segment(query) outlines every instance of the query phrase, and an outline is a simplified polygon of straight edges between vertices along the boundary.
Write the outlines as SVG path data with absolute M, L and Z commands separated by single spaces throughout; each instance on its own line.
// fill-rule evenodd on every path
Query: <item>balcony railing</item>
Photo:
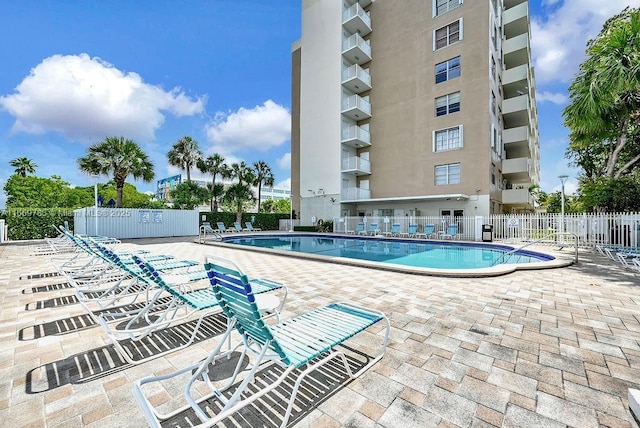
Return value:
M 361 65 L 372 60 L 371 48 L 369 42 L 365 40 L 358 34 L 354 34 L 343 40 L 342 48 L 343 50 L 342 55 L 350 61 L 350 62 Z
M 366 147 L 371 145 L 371 139 L 369 131 L 366 130 L 356 125 L 352 125 L 343 129 L 342 132 L 341 143 L 350 146 L 357 148 Z
M 342 159 L 342 164 L 341 169 L 343 173 L 348 173 L 356 175 L 366 175 L 371 174 L 371 165 L 369 160 L 356 156 L 351 156 Z
M 372 88 L 370 75 L 368 70 L 362 68 L 360 65 L 355 64 L 342 70 L 342 85 L 355 93 L 359 93 L 370 90 Z
M 369 189 L 364 189 L 357 187 L 346 188 L 342 189 L 341 196 L 342 202 L 349 201 L 366 200 L 371 198 L 371 194 Z
M 343 96 L 342 103 L 342 114 L 355 120 L 362 120 L 371 117 L 371 104 L 358 95 L 352 95 L 350 96 Z
M 358 33 L 364 36 L 371 32 L 371 20 L 369 14 L 363 9 L 361 5 L 357 3 L 343 11 L 343 27 L 352 34 Z

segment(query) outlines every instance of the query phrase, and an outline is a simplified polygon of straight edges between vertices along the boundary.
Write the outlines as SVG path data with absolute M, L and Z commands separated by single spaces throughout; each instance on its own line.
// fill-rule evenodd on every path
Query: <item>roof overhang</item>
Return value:
M 340 203 L 347 204 L 369 204 L 384 203 L 421 202 L 451 201 L 468 201 L 471 197 L 466 194 L 459 194 L 424 195 L 420 196 L 397 197 L 387 198 L 377 198 L 353 200 L 344 200 Z

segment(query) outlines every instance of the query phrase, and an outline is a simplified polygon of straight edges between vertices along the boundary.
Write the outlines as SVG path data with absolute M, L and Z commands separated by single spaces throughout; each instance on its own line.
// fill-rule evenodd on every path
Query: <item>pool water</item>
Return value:
M 523 251 L 505 256 L 506 252 L 513 251 L 513 247 L 481 244 L 434 241 L 423 241 L 389 239 L 344 237 L 301 235 L 272 235 L 268 236 L 243 236 L 223 238 L 223 242 L 238 245 L 333 257 L 338 257 L 414 267 L 444 269 L 474 269 L 491 267 L 497 264 L 517 264 L 547 261 L 554 259 L 549 255 L 528 251 Z

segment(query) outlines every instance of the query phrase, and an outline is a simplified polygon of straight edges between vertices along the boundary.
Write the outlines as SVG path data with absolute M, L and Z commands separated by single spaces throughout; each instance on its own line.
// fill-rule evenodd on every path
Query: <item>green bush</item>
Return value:
M 244 228 L 245 222 L 252 221 L 252 215 L 256 219 L 252 223 L 253 227 L 262 229 L 263 231 L 268 230 L 279 230 L 279 221 L 282 219 L 289 219 L 289 213 L 243 213 L 241 223 Z M 236 219 L 236 212 L 219 212 L 215 213 L 209 212 L 200 212 L 200 225 L 203 222 L 208 222 L 213 226 L 215 226 L 217 222 L 223 222 L 227 227 L 232 226 Z M 203 221 L 202 216 L 206 216 Z
M 11 208 L 4 211 L 1 217 L 5 219 L 8 227 L 8 239 L 13 240 L 41 239 L 58 235 L 57 226 L 62 225 L 67 221 L 71 230 L 73 229 L 73 210 L 61 208 L 36 208 L 32 209 L 24 208 Z

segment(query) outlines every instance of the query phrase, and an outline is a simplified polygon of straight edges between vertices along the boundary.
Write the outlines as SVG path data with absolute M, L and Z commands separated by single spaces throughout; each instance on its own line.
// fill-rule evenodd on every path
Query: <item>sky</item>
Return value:
M 182 172 L 168 164 L 166 154 L 183 135 L 195 139 L 206 156 L 219 152 L 228 163 L 264 161 L 272 168 L 277 186 L 290 188 L 291 45 L 301 36 L 301 0 L 94 0 L 3 0 L 0 4 L 0 25 L 4 35 L 0 40 L 0 187 L 14 171 L 9 160 L 25 156 L 37 164 L 36 176 L 45 177 L 57 175 L 73 185 L 88 186 L 96 182 L 78 170 L 76 159 L 85 155 L 89 146 L 109 136 L 123 136 L 139 144 L 155 165 L 156 180 Z M 640 0 L 529 0 L 540 134 L 541 188 L 549 193 L 560 190 L 559 175 L 570 175 L 564 190 L 569 194 L 576 190 L 578 170 L 570 167 L 564 155 L 569 132 L 563 127 L 561 113 L 567 102 L 567 88 L 583 60 L 586 41 L 598 34 L 605 20 L 627 6 L 640 7 Z M 155 191 L 155 180 L 151 183 L 133 182 L 140 191 Z M 0 207 L 5 206 L 6 196 L 0 191 Z M 203 177 L 196 170 L 192 178 Z

